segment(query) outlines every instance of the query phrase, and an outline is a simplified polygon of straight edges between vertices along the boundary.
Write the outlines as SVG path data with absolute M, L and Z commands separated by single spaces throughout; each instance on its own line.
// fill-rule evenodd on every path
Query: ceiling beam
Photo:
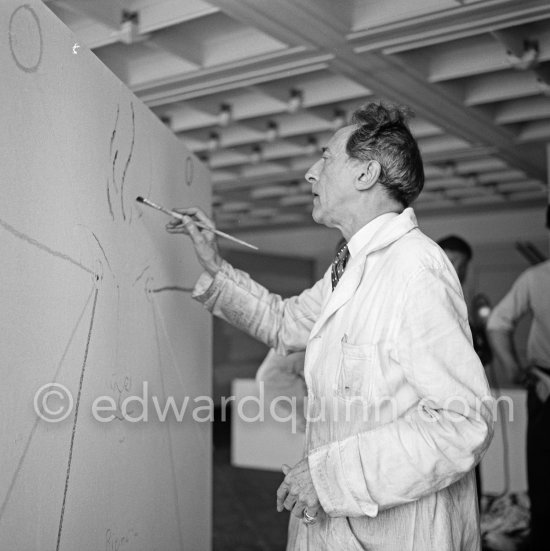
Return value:
M 114 30 L 119 30 L 123 21 L 124 4 L 122 0 L 57 0 L 56 3 L 61 6 L 86 16 Z
M 328 54 L 321 55 L 300 47 L 225 64 L 221 67 L 217 67 L 174 76 L 171 78 L 132 87 L 132 91 L 151 107 L 156 107 L 180 101 L 203 97 L 210 94 L 214 94 L 271 81 L 280 78 L 287 78 L 321 70 L 327 68 L 332 55 Z
M 550 5 L 547 0 L 522 0 L 518 2 L 511 2 L 500 0 L 489 0 L 484 2 L 479 2 L 408 19 L 402 20 L 397 16 L 395 22 L 370 29 L 362 30 L 348 34 L 348 39 L 352 42 L 357 53 L 384 50 L 384 53 L 391 54 L 485 33 L 504 28 L 537 21 L 550 17 Z

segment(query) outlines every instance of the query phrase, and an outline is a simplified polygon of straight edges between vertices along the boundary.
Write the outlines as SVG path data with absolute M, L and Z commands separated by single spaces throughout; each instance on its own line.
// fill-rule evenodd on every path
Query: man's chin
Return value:
M 323 224 L 322 216 L 321 216 L 314 208 L 311 214 L 313 220 L 318 224 Z

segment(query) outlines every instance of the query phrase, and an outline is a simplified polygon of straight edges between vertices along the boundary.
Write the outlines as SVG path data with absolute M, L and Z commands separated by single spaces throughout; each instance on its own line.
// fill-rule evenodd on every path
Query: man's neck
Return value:
M 361 229 L 374 219 L 384 214 L 392 212 L 398 214 L 404 210 L 403 206 L 395 204 L 387 204 L 380 208 L 374 209 L 370 212 L 366 211 L 356 215 L 357 216 L 350 215 L 349 219 L 344 222 L 340 228 L 339 228 L 344 238 L 348 241 Z

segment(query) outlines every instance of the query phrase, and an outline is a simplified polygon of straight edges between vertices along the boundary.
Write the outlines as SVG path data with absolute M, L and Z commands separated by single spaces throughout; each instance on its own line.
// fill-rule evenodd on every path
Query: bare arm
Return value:
M 495 355 L 503 367 L 509 381 L 519 382 L 522 377 L 520 362 L 516 351 L 512 332 L 505 330 L 488 330 L 488 338 Z

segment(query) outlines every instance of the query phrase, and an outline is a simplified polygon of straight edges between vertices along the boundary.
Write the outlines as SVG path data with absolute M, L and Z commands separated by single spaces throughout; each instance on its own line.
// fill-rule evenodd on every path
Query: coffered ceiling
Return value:
M 346 123 L 353 110 L 364 102 L 381 99 L 410 106 L 417 115 L 410 123 L 424 157 L 427 183 L 415 209 L 426 214 L 510 208 L 546 203 L 547 171 L 546 144 L 550 143 L 550 1 L 544 0 L 44 0 L 51 10 L 170 127 L 176 135 L 212 169 L 214 210 L 218 227 L 234 230 L 311 224 L 311 191 L 303 176 L 335 129 Z

